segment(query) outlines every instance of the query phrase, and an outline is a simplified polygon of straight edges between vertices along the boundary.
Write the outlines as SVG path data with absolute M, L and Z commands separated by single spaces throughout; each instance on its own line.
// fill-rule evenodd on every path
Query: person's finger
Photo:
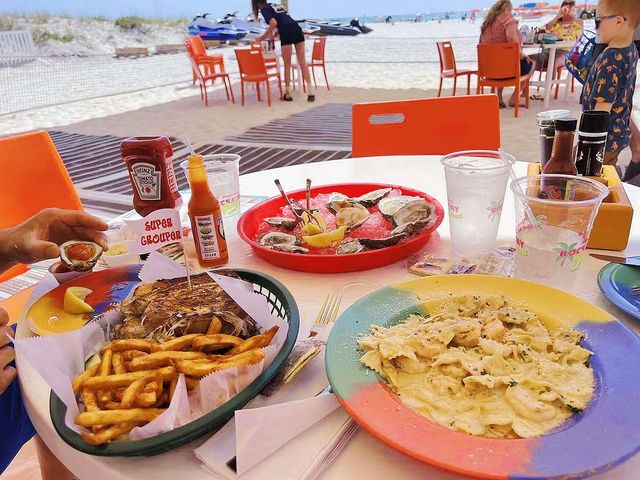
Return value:
M 10 319 L 8 313 L 4 309 L 0 307 L 0 326 L 3 326 L 8 324 Z
M 18 260 L 25 263 L 30 263 L 36 261 L 57 258 L 60 254 L 59 246 L 52 242 L 30 238 L 26 238 L 22 244 L 18 246 L 17 250 Z
M 0 371 L 0 394 L 1 396 L 9 386 L 17 377 L 17 369 L 11 366 L 10 367 L 6 367 Z
M 79 211 L 60 211 L 61 220 L 66 224 L 72 227 L 82 227 L 93 230 L 104 231 L 108 230 L 108 225 L 102 220 L 85 212 Z
M 16 336 L 12 328 L 7 326 L 3 326 L 1 327 L 0 328 L 0 347 L 3 347 L 11 342 L 9 335 L 12 337 Z
M 4 368 L 11 362 L 15 359 L 15 352 L 13 348 L 8 346 L 0 348 L 0 369 Z

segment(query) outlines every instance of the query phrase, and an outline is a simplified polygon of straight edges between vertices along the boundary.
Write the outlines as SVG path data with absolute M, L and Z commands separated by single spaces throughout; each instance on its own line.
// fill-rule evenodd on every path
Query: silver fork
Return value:
M 307 338 L 297 343 L 294 348 L 281 371 L 277 374 L 261 392 L 261 395 L 269 397 L 278 391 L 284 384 L 289 383 L 309 364 L 311 360 L 323 350 L 326 344 L 324 340 L 315 338 L 323 329 L 336 320 L 339 309 L 342 299 L 342 295 L 336 295 L 329 292 L 316 318 Z
M 640 287 L 633 287 L 630 291 L 631 295 L 635 297 L 640 297 Z

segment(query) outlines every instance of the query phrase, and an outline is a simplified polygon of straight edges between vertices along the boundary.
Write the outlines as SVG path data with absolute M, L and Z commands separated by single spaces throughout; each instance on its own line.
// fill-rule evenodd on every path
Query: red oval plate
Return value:
M 261 245 L 254 240 L 264 218 L 279 216 L 286 203 L 281 196 L 273 197 L 253 207 L 244 213 L 238 221 L 237 228 L 240 237 L 251 246 L 255 254 L 268 262 L 281 267 L 294 270 L 319 273 L 337 273 L 366 270 L 390 264 L 405 258 L 421 249 L 429 240 L 433 231 L 442 223 L 444 212 L 442 205 L 434 198 L 420 191 L 401 186 L 373 183 L 347 183 L 322 186 L 312 188 L 311 196 L 335 192 L 339 192 L 351 197 L 359 196 L 371 191 L 384 188 L 392 188 L 400 190 L 403 195 L 415 196 L 423 198 L 435 206 L 436 220 L 432 227 L 395 246 L 353 254 L 340 255 L 298 254 L 277 251 Z M 307 190 L 302 189 L 286 194 L 291 198 L 303 202 Z

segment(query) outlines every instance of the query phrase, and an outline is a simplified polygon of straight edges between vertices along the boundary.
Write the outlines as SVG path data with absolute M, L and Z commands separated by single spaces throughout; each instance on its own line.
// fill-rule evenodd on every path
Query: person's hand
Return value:
M 259 35 L 261 36 L 256 37 L 254 41 L 256 42 L 260 42 L 260 43 L 264 41 L 265 40 L 265 36 L 263 35 Z
M 28 264 L 47 259 L 51 259 L 60 255 L 59 245 L 70 240 L 89 240 L 101 245 L 104 249 L 108 249 L 105 232 L 109 226 L 98 218 L 81 211 L 71 211 L 51 208 L 43 210 L 21 224 L 4 231 L 0 237 L 0 263 L 9 262 Z
M 6 326 L 9 320 L 7 312 L 0 308 L 0 396 L 17 377 L 17 369 L 7 365 L 15 359 L 15 353 L 12 347 L 7 346 L 10 340 L 7 334 L 13 335 L 13 331 L 10 327 Z

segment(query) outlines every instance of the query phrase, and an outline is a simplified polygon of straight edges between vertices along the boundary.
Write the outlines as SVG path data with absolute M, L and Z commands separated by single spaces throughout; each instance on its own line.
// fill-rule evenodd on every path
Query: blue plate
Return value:
M 633 297 L 630 290 L 635 287 L 640 287 L 640 267 L 635 267 L 624 265 L 611 263 L 600 270 L 598 277 L 598 285 L 603 295 L 611 302 L 619 308 L 635 318 L 640 320 L 640 297 Z

